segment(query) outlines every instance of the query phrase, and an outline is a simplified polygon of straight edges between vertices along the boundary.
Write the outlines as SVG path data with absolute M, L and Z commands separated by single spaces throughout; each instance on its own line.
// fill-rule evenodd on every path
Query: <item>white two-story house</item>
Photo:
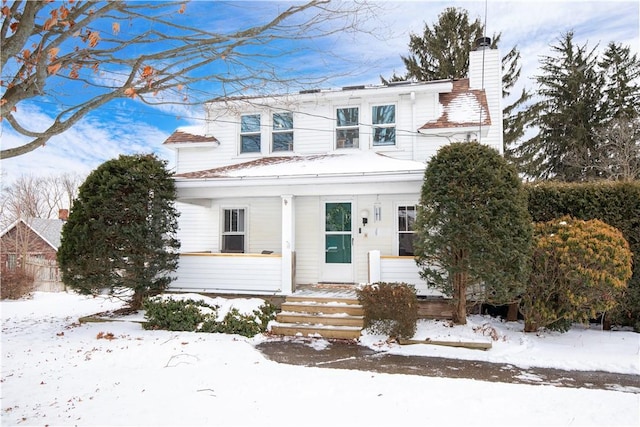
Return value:
M 270 295 L 288 295 L 301 285 L 324 283 L 350 284 L 400 281 L 415 285 L 419 295 L 436 294 L 420 279 L 413 255 L 413 227 L 426 164 L 440 147 L 454 141 L 477 140 L 502 152 L 501 63 L 498 51 L 481 47 L 470 54 L 470 74 L 466 79 L 339 88 L 335 90 L 311 90 L 293 94 L 258 97 L 216 99 L 205 104 L 206 124 L 201 127 L 179 128 L 164 143 L 176 152 L 176 181 L 180 211 L 179 232 L 182 252 L 176 278 L 169 289 L 176 291 Z

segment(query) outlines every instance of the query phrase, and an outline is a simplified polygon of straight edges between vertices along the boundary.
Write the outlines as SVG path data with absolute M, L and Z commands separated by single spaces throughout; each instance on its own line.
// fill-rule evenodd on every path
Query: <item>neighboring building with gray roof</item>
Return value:
M 60 290 L 64 288 L 61 282 L 56 260 L 57 252 L 61 242 L 61 231 L 67 215 L 67 210 L 60 210 L 60 219 L 49 219 L 37 218 L 19 219 L 0 234 L 0 263 L 3 271 L 11 271 L 23 266 L 35 275 L 34 290 L 50 291 L 55 290 Z

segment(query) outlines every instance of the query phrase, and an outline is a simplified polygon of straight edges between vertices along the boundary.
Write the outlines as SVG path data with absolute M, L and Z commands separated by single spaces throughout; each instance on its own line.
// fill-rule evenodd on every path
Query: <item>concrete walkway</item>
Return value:
M 296 338 L 292 339 L 275 339 L 267 341 L 256 346 L 269 360 L 287 364 L 336 369 L 350 369 L 392 374 L 420 375 L 424 376 L 473 379 L 483 381 L 579 388 L 600 389 L 640 394 L 640 375 L 621 374 L 598 371 L 569 371 L 547 368 L 534 368 L 524 369 L 512 365 L 421 356 L 403 356 L 377 352 L 353 342 L 334 340 L 331 345 L 323 349 L 315 349 L 309 344 L 312 339 Z

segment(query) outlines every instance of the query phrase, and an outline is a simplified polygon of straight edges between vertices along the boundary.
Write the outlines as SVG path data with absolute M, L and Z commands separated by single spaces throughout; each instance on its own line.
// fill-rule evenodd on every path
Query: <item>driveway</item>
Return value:
M 313 348 L 309 339 L 276 339 L 267 341 L 255 346 L 268 359 L 279 363 L 337 369 L 350 369 L 392 374 L 400 374 L 473 379 L 483 381 L 579 388 L 612 390 L 640 394 L 640 375 L 620 374 L 601 371 L 569 371 L 547 368 L 520 368 L 514 365 L 433 357 L 392 355 L 382 352 L 378 352 L 349 341 L 332 340 L 330 346 L 320 349 Z

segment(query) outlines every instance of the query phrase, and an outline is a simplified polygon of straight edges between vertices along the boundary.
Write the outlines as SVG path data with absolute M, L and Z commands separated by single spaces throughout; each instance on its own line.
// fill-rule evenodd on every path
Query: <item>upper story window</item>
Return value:
M 373 146 L 379 146 L 396 145 L 396 128 L 395 121 L 396 123 L 395 105 L 383 105 L 379 106 L 373 106 L 372 111 L 373 137 Z
M 241 127 L 240 136 L 241 142 L 240 153 L 248 153 L 261 152 L 261 139 L 260 114 L 253 114 L 251 115 L 241 115 Z
M 289 112 L 284 112 L 282 113 L 274 113 L 273 116 L 272 144 L 273 144 L 272 151 L 293 151 L 293 114 Z
M 398 256 L 413 256 L 414 252 L 413 243 L 415 234 L 414 230 L 414 226 L 416 218 L 416 206 L 398 206 Z
M 222 234 L 222 253 L 245 253 L 245 209 L 239 208 L 235 208 L 233 209 L 224 209 L 223 213 L 224 217 L 224 226 Z
M 359 109 L 356 107 L 349 107 L 347 108 L 338 108 L 337 111 L 336 134 L 336 148 L 359 148 Z

